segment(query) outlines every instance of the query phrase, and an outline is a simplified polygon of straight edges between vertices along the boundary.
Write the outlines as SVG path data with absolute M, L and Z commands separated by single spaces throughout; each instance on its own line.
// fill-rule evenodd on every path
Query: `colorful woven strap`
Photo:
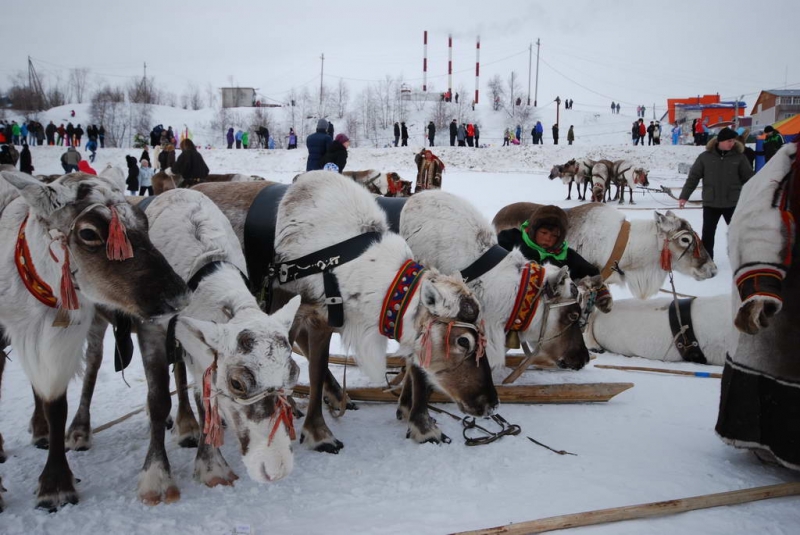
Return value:
M 418 286 L 421 275 L 424 271 L 424 267 L 411 260 L 407 260 L 397 273 L 385 296 L 379 320 L 379 327 L 381 334 L 391 339 L 400 340 L 402 333 L 402 317 Z
M 538 308 L 541 292 L 544 282 L 544 278 L 545 272 L 543 267 L 535 263 L 531 262 L 524 267 L 521 276 L 520 285 L 512 312 L 505 326 L 505 331 L 524 331 L 529 327 Z
M 25 232 L 28 216 L 26 216 L 19 228 L 18 237 L 16 244 L 14 261 L 17 268 L 18 273 L 26 288 L 35 298 L 43 304 L 51 308 L 57 308 L 58 301 L 49 285 L 39 277 L 34 266 L 27 243 Z
M 743 302 L 757 295 L 769 297 L 782 301 L 781 293 L 784 274 L 777 269 L 763 268 L 745 271 L 736 278 L 736 285 L 739 291 L 740 297 Z

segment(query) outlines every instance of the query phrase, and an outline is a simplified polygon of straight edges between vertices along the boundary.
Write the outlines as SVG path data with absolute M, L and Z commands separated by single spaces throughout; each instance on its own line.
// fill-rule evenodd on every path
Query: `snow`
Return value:
M 295 444 L 295 471 L 282 481 L 261 485 L 248 478 L 234 442 L 229 436 L 222 453 L 241 478 L 234 487 L 203 488 L 191 479 L 195 450 L 180 449 L 168 434 L 168 451 L 175 479 L 183 494 L 178 503 L 147 508 L 136 499 L 136 481 L 147 451 L 148 423 L 144 411 L 96 435 L 91 451 L 67 453 L 78 483 L 81 502 L 52 514 L 34 510 L 34 490 L 47 453 L 31 446 L 27 425 L 33 405 L 29 384 L 12 350 L 3 382 L 0 425 L 9 459 L 0 469 L 5 487 L 6 511 L 0 515 L 0 533 L 232 533 L 239 526 L 257 534 L 442 533 L 482 528 L 562 514 L 727 491 L 798 480 L 796 473 L 762 464 L 750 453 L 725 446 L 714 433 L 720 380 L 597 369 L 594 364 L 654 366 L 675 369 L 719 372 L 721 368 L 684 363 L 669 364 L 602 353 L 582 371 L 527 371 L 516 384 L 631 382 L 636 386 L 604 404 L 548 405 L 502 405 L 499 414 L 522 427 L 522 433 L 479 447 L 464 446 L 459 422 L 445 415 L 435 415 L 443 431 L 454 440 L 450 445 L 418 445 L 405 438 L 405 426 L 396 420 L 394 405 L 364 403 L 338 420 L 326 418 L 334 434 L 346 444 L 340 455 L 321 454 Z M 433 150 L 447 164 L 443 188 L 471 200 L 489 220 L 505 204 L 521 200 L 575 207 L 580 201 L 566 201 L 563 183 L 546 179 L 551 166 L 583 155 L 630 159 L 649 168 L 652 187 L 682 185 L 685 176 L 677 173 L 678 163 L 691 163 L 702 149 L 688 146 L 631 147 L 625 130 L 635 118 L 562 110 L 562 140 L 568 124 L 576 124 L 577 144 L 553 146 L 547 134 L 556 110 L 542 112 L 546 145 L 475 149 L 438 147 Z M 796 502 L 786 498 L 662 517 L 569 530 L 589 534 L 676 534 L 796 533 L 800 518 Z M 113 373 L 113 338 L 107 334 L 105 364 L 100 372 L 92 410 L 95 427 L 145 404 L 145 378 L 138 357 L 123 376 Z M 302 145 L 296 151 L 201 149 L 212 172 L 241 172 L 285 182 L 304 169 L 306 153 Z M 413 154 L 423 145 L 420 137 L 405 148 L 351 148 L 347 169 L 392 169 L 408 180 L 415 176 Z M 718 277 L 701 283 L 676 274 L 677 291 L 694 295 L 714 295 L 731 291 L 731 270 L 725 254 L 726 225 L 720 225 L 717 238 Z M 637 194 L 637 210 L 625 211 L 629 218 L 652 218 L 654 210 L 676 209 L 676 203 L 662 194 Z M 62 148 L 32 147 L 36 173 L 59 173 Z M 211 111 L 189 112 L 164 108 L 154 115 L 164 126 L 207 121 Z M 124 168 L 124 154 L 140 155 L 140 149 L 100 149 L 94 167 L 99 170 L 109 163 Z M 487 111 L 478 114 L 487 143 L 507 126 L 498 115 Z M 703 219 L 700 209 L 675 210 L 699 231 Z M 80 378 L 72 383 L 69 394 L 71 419 L 80 394 Z M 527 436 L 577 456 L 559 456 L 528 441 Z M 368 384 L 355 368 L 347 369 L 347 385 Z M 68 117 L 68 109 L 42 113 L 41 119 Z M 630 297 L 623 288 L 611 287 L 615 299 Z M 307 362 L 298 356 L 303 382 L 307 381 Z M 332 366 L 341 381 L 342 366 Z M 442 406 L 453 413 L 458 410 L 451 404 Z M 80 117 L 86 110 L 72 105 Z M 440 146 L 448 135 L 436 136 Z

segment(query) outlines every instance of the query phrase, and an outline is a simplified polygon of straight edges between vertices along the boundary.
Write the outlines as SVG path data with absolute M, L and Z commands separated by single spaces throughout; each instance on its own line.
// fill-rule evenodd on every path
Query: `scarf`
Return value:
M 562 242 L 559 246 L 550 250 L 544 248 L 537 244 L 530 238 L 525 230 L 529 223 L 525 222 L 520 228 L 523 240 L 527 246 L 534 250 L 539 254 L 541 263 L 543 262 L 548 258 L 563 262 L 567 259 L 568 245 L 566 240 Z

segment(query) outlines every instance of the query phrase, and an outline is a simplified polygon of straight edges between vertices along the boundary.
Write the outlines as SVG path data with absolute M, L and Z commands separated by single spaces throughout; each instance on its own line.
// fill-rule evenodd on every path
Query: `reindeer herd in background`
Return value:
M 637 166 L 628 160 L 619 160 L 613 161 L 602 159 L 597 161 L 586 158 L 572 159 L 562 165 L 557 165 L 552 168 L 549 176 L 551 180 L 559 177 L 568 188 L 567 200 L 571 200 L 571 194 L 572 184 L 575 183 L 579 200 L 586 200 L 586 189 L 591 185 L 592 201 L 605 203 L 607 200 L 619 200 L 619 204 L 624 204 L 624 195 L 626 186 L 630 193 L 629 200 L 630 204 L 636 204 L 633 200 L 633 187 L 638 186 L 649 187 L 648 170 Z M 617 189 L 613 199 L 611 197 L 611 185 L 616 185 Z

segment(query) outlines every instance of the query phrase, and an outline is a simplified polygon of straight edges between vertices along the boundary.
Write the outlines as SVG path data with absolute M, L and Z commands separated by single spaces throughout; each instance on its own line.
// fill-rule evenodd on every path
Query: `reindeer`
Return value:
M 586 191 L 592 180 L 592 169 L 595 163 L 593 160 L 585 158 L 583 159 L 572 159 L 563 165 L 557 165 L 552 168 L 548 178 L 552 180 L 557 177 L 561 178 L 562 182 L 568 186 L 568 196 L 565 200 L 571 200 L 571 191 L 573 182 L 576 183 L 576 189 L 579 200 L 586 200 Z M 581 195 L 580 186 L 583 185 L 583 192 Z
M 389 233 L 385 215 L 369 193 L 341 175 L 324 171 L 314 171 L 305 174 L 290 187 L 278 206 L 275 246 L 276 261 L 285 263 L 367 232 L 376 232 L 375 238 L 358 257 L 335 267 L 333 271 L 338 281 L 344 318 L 342 327 L 330 327 L 323 277 L 316 275 L 289 280 L 280 285 L 273 298 L 273 307 L 288 295 L 299 294 L 305 298 L 291 330 L 295 340 L 310 361 L 311 392 L 301 440 L 314 450 L 337 453 L 343 446 L 326 425 L 321 410 L 323 387 L 329 388 L 330 378 L 327 366 L 330 337 L 335 329 L 340 329 L 344 345 L 352 349 L 361 367 L 373 381 L 383 381 L 388 336 L 400 342 L 398 354 L 406 356 L 415 373 L 423 375 L 458 403 L 463 411 L 478 416 L 491 414 L 498 403 L 487 359 L 482 358 L 482 331 L 474 325 L 479 319 L 480 305 L 460 277 L 442 275 L 432 268 L 425 269 L 413 262 L 413 253 L 401 236 Z M 244 223 L 253 200 L 269 183 L 203 184 L 195 187 L 211 198 L 228 217 L 240 241 L 244 240 Z M 409 436 L 419 442 L 443 440 L 443 436 L 432 419 L 409 419 Z M 417 291 L 394 309 L 397 284 L 404 281 Z M 461 365 L 469 360 L 475 365 Z M 416 399 L 419 407 L 424 401 Z
M 412 183 L 403 179 L 395 172 L 381 172 L 372 169 L 361 171 L 343 171 L 342 175 L 350 178 L 365 187 L 373 194 L 388 197 L 410 197 Z
M 613 200 L 619 199 L 619 204 L 624 204 L 624 195 L 625 187 L 628 187 L 630 196 L 629 203 L 634 205 L 633 196 L 633 186 L 640 185 L 645 187 L 649 187 L 648 175 L 649 171 L 641 167 L 637 167 L 631 162 L 627 160 L 618 160 L 613 162 L 613 169 L 612 171 L 613 181 L 617 186 L 616 194 Z M 610 196 L 610 187 L 608 190 L 608 199 L 612 200 Z M 620 190 L 622 190 L 622 194 L 620 196 Z
M 614 165 L 611 161 L 603 159 L 596 162 L 592 167 L 592 202 L 605 202 L 605 194 L 607 189 L 610 185 L 610 181 L 614 178 Z
M 668 211 L 664 214 L 656 212 L 653 220 L 637 220 L 627 221 L 621 211 L 606 205 L 594 203 L 567 209 L 570 228 L 570 246 L 576 250 L 587 260 L 599 268 L 607 283 L 626 285 L 635 298 L 646 299 L 657 293 L 664 283 L 670 270 L 674 270 L 701 281 L 716 276 L 717 269 L 689 222 Z M 508 228 L 519 227 L 538 204 L 519 202 L 501 208 L 492 221 L 498 232 Z
M 217 182 L 243 182 L 265 180 L 257 176 L 236 173 L 220 174 L 210 174 L 190 184 L 186 183 L 182 175 L 161 171 L 154 174 L 152 180 L 154 195 L 158 195 L 162 192 L 177 188 L 186 188 L 198 183 Z
M 141 318 L 148 319 L 178 312 L 188 303 L 187 287 L 149 240 L 144 215 L 125 201 L 123 176 L 117 171 L 93 175 L 73 173 L 47 185 L 25 174 L 3 171 L 4 182 L 0 185 L 0 255 L 4 262 L 0 277 L 0 321 L 37 395 L 41 398 L 49 426 L 49 445 L 48 458 L 39 480 L 37 507 L 53 511 L 63 504 L 79 502 L 73 476 L 65 455 L 66 393 L 67 385 L 79 368 L 96 303 Z M 159 409 L 151 404 L 151 413 Z

